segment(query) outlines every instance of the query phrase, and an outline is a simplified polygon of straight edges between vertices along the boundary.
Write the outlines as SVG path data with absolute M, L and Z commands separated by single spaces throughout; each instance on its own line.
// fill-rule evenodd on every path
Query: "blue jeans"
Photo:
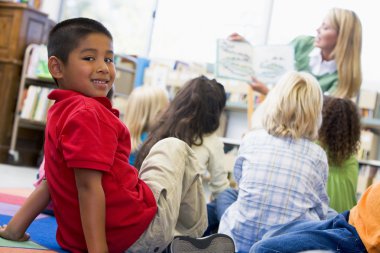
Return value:
M 325 250 L 335 252 L 356 253 L 367 252 L 355 228 L 348 223 L 349 211 L 345 212 L 327 220 L 319 221 L 307 221 L 303 220 L 295 221 L 279 226 L 274 227 L 273 229 L 267 232 L 262 240 L 254 244 L 250 250 L 250 253 L 276 253 L 274 252 L 289 253 L 300 252 L 310 250 Z
M 231 204 L 237 200 L 238 192 L 238 190 L 232 188 L 228 188 L 222 192 L 217 195 L 215 199 L 211 202 L 207 204 L 208 224 L 207 230 L 205 231 L 204 236 L 206 236 L 217 232 L 218 227 L 220 222 L 220 220 L 225 211 Z

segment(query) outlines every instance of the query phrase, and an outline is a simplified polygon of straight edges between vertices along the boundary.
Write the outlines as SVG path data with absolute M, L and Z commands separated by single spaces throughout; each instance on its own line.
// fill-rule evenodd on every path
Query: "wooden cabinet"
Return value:
M 34 43 L 38 44 L 46 42 L 48 32 L 53 23 L 48 19 L 47 15 L 29 7 L 25 4 L 0 2 L 0 97 L 0 163 L 7 162 L 12 130 L 16 108 L 17 98 L 21 75 L 23 59 L 25 50 L 28 44 Z M 31 158 L 25 160 L 33 160 L 32 156 Z M 29 134 L 25 133 L 26 137 Z

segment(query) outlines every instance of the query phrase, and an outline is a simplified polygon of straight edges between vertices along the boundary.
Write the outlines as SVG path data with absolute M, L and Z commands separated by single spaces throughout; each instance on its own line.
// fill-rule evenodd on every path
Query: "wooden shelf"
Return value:
M 359 164 L 363 165 L 367 165 L 376 167 L 380 167 L 380 161 L 378 160 L 358 160 Z
M 38 86 L 50 88 L 57 88 L 57 86 L 54 81 L 53 79 L 39 78 L 29 77 L 25 77 L 25 83 L 29 85 L 33 85 Z
M 44 131 L 43 130 L 45 129 L 46 123 L 44 122 L 33 120 L 21 118 L 19 118 L 19 126 L 21 127 L 33 129 L 40 130 Z
M 372 118 L 363 118 L 362 117 L 361 122 L 362 127 L 366 128 L 370 128 L 375 130 L 380 131 L 380 119 Z
M 241 111 L 245 111 L 243 112 L 247 111 L 247 104 L 242 102 L 227 102 L 226 106 L 226 110 Z

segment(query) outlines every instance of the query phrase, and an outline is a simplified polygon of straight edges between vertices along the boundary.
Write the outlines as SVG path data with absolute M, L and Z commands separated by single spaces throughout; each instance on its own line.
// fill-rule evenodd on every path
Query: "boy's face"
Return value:
M 67 89 L 77 91 L 89 97 L 105 97 L 112 87 L 115 77 L 115 72 L 113 48 L 112 40 L 105 35 L 100 33 L 93 33 L 80 40 L 79 45 L 70 53 L 66 64 L 61 64 L 62 77 L 59 81 L 59 87 L 62 89 Z

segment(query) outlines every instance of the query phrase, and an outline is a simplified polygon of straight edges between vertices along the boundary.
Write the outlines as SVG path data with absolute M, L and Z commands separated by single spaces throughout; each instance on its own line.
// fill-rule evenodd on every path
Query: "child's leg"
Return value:
M 330 250 L 334 252 L 338 251 L 343 252 L 366 252 L 358 234 L 353 226 L 349 225 L 347 221 L 348 217 L 348 211 L 347 213 L 341 214 L 332 219 L 321 221 L 295 221 L 284 225 L 283 229 L 280 228 L 270 234 L 274 237 L 270 237 L 264 236 L 268 239 L 264 239 L 254 244 L 249 253 L 279 252 L 286 253 L 299 252 L 311 250 Z
M 237 200 L 238 196 L 238 190 L 233 188 L 229 188 L 217 195 L 216 204 L 216 213 L 218 221 L 219 223 L 220 221 L 222 216 L 228 207 Z
M 227 188 L 227 189 L 217 195 L 215 199 L 211 202 L 207 204 L 208 226 L 208 227 L 204 235 L 205 236 L 209 235 L 213 233 L 217 232 L 218 227 L 222 216 L 227 208 L 233 203 L 237 200 L 238 194 L 238 190 L 233 188 Z
M 141 166 L 140 173 L 140 177 L 152 190 L 157 202 L 158 208 L 157 214 L 146 231 L 132 247 L 127 252 L 162 252 L 176 235 L 186 235 L 194 237 L 201 237 L 207 226 L 206 204 L 204 192 L 199 173 L 199 166 L 194 154 L 190 147 L 184 142 L 175 138 L 167 138 L 155 144 Z

